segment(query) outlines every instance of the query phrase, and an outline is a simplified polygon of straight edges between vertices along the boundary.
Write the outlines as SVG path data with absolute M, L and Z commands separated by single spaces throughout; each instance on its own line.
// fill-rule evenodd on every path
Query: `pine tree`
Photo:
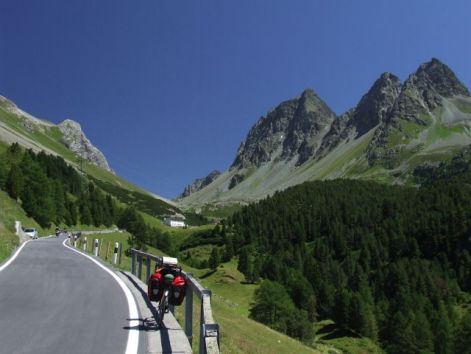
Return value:
M 471 309 L 468 309 L 462 318 L 457 328 L 455 335 L 455 353 L 466 354 L 471 354 Z
M 420 353 L 428 353 L 433 354 L 433 337 L 429 322 L 423 312 L 417 309 L 414 314 L 413 327 L 414 333 L 415 331 L 416 344 L 419 349 Z
M 416 341 L 415 335 L 412 324 L 412 318 L 409 314 L 405 315 L 401 312 L 397 312 L 390 321 L 390 325 L 387 332 L 387 337 L 385 338 L 386 346 L 386 351 L 389 353 L 414 354 L 419 353 Z
M 250 309 L 250 317 L 255 320 L 265 324 L 276 330 L 286 333 L 288 327 L 287 322 L 291 315 L 295 311 L 295 307 L 286 290 L 283 286 L 278 283 L 267 280 L 264 280 L 254 294 L 254 301 Z
M 6 182 L 8 175 L 9 172 L 6 161 L 5 160 L 3 157 L 0 157 L 0 190 L 2 190 L 5 188 Z
M 339 289 L 335 297 L 335 301 L 334 312 L 333 317 L 338 326 L 345 328 L 349 328 L 351 323 L 351 316 L 353 312 L 352 309 L 352 294 L 346 289 Z
M 253 259 L 253 263 L 251 277 L 250 281 L 253 283 L 257 283 L 260 279 L 261 270 L 262 266 L 262 260 L 261 256 L 257 256 Z
M 433 320 L 431 323 L 433 331 L 434 339 L 434 345 L 435 353 L 440 354 L 452 354 L 452 341 L 451 326 L 448 318 L 448 314 L 443 303 L 441 302 L 437 311 L 435 312 Z
M 91 225 L 93 221 L 92 215 L 89 207 L 87 199 L 86 200 L 84 196 L 78 200 L 79 207 L 78 207 L 80 215 L 80 223 L 83 225 Z
M 11 168 L 6 180 L 6 190 L 10 196 L 10 197 L 17 200 L 20 196 L 22 194 L 25 182 L 22 171 L 17 165 L 13 165 Z
M 234 254 L 234 249 L 232 239 L 233 238 L 229 236 L 228 238 L 227 236 L 227 242 L 226 240 L 224 252 L 223 259 L 224 262 L 228 262 L 233 258 Z M 225 232 L 225 228 L 223 228 L 224 233 Z
M 211 254 L 208 261 L 208 264 L 211 270 L 216 270 L 220 263 L 220 259 L 219 252 L 217 247 L 213 247 Z
M 250 282 L 252 275 L 252 271 L 253 269 L 251 259 L 248 251 L 247 248 L 243 248 L 240 253 L 238 263 L 237 270 L 239 270 L 245 277 L 246 281 Z

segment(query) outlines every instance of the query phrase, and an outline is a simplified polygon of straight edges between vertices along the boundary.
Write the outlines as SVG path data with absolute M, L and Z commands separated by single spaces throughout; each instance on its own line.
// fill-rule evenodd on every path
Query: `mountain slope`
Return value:
M 0 139 L 8 143 L 17 142 L 26 147 L 31 148 L 36 151 L 40 150 L 44 150 L 54 154 L 60 155 L 64 154 L 71 158 L 75 155 L 74 160 L 81 158 L 93 164 L 110 172 L 112 172 L 106 159 L 101 151 L 94 146 L 84 134 L 79 124 L 69 119 L 65 120 L 57 126 L 47 121 L 39 119 L 27 113 L 20 109 L 12 102 L 4 97 L 0 96 Z M 65 152 L 64 147 L 69 150 Z
M 255 124 L 242 144 L 231 167 L 206 187 L 180 201 L 181 205 L 198 206 L 208 203 L 243 203 L 262 198 L 277 191 L 309 180 L 343 178 L 372 179 L 389 183 L 404 184 L 413 183 L 412 172 L 417 166 L 448 160 L 464 146 L 471 144 L 471 99 L 469 91 L 459 80 L 451 69 L 437 59 L 423 64 L 403 83 L 391 73 L 384 73 L 378 78 L 356 106 L 338 117 L 331 110 L 312 90 L 305 90 L 300 97 L 283 102 Z
M 134 204 L 147 205 L 153 216 L 158 215 L 180 213 L 179 209 L 175 207 L 174 203 L 138 187 L 114 174 L 103 154 L 86 137 L 78 123 L 68 119 L 57 125 L 35 117 L 23 111 L 7 98 L 0 96 L 0 143 L 10 144 L 16 142 L 22 146 L 37 152 L 42 151 L 62 157 L 70 164 L 100 183 L 102 188 L 114 195 L 123 202 Z
M 183 193 L 178 196 L 177 199 L 180 199 L 188 196 L 202 189 L 214 181 L 221 173 L 220 171 L 216 170 L 214 170 L 207 176 L 203 178 L 199 178 L 195 180 L 192 184 L 188 185 L 184 190 Z

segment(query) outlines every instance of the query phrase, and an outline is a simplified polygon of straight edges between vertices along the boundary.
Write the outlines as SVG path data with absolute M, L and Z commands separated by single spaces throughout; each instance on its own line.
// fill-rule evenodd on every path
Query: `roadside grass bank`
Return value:
M 41 237 L 49 231 L 40 227 L 35 221 L 27 216 L 19 204 L 8 196 L 6 192 L 0 190 L 0 263 L 6 260 L 19 245 L 19 239 L 15 232 L 15 221 L 20 221 L 23 227 L 33 227 L 37 229 Z

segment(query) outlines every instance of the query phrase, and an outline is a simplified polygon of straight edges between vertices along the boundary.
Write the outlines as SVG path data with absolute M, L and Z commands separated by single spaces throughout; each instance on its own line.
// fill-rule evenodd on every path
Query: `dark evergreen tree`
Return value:
M 23 191 L 24 186 L 25 182 L 23 174 L 21 170 L 17 165 L 13 165 L 10 170 L 7 177 L 6 182 L 6 190 L 11 198 L 15 199 L 19 198 Z
M 247 248 L 244 248 L 241 252 L 239 256 L 237 269 L 245 276 L 246 281 L 251 282 L 253 267 L 249 252 Z
M 232 239 L 232 237 L 228 236 L 230 237 L 227 237 L 224 250 L 223 259 L 224 262 L 229 262 L 234 256 L 234 249 Z M 225 229 L 226 228 L 222 229 L 225 230 Z
M 210 269 L 215 270 L 216 270 L 220 263 L 220 258 L 219 251 L 217 247 L 213 247 L 208 262 Z
M 452 340 L 452 332 L 451 325 L 449 321 L 448 314 L 445 308 L 445 305 L 441 302 L 438 309 L 434 314 L 431 324 L 434 341 L 434 352 L 438 354 L 451 354 L 453 345 Z
M 471 354 L 471 309 L 468 309 L 462 318 L 456 330 L 455 335 L 455 349 L 454 347 L 455 353 L 466 354 Z
M 286 333 L 288 327 L 287 322 L 291 315 L 295 311 L 295 307 L 292 301 L 284 287 L 278 283 L 266 280 L 261 283 L 259 288 L 255 292 L 254 301 L 250 309 L 250 317 L 260 322 L 265 324 L 274 329 Z
M 258 255 L 253 258 L 252 267 L 251 277 L 250 281 L 253 283 L 257 283 L 260 279 L 261 272 L 262 268 L 262 259 L 260 255 Z

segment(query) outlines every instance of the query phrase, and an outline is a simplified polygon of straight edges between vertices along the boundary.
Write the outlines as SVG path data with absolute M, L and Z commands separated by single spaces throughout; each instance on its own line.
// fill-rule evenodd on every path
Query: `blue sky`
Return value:
M 307 87 L 314 89 L 336 113 L 342 113 L 356 104 L 383 71 L 393 72 L 403 80 L 422 63 L 436 57 L 450 66 L 467 87 L 471 88 L 471 47 L 468 40 L 471 33 L 471 1 L 395 0 L 264 0 L 184 0 L 180 1 L 148 0 L 133 1 L 115 0 L 2 0 L 0 4 L 0 93 L 31 114 L 58 123 L 67 118 L 78 121 L 91 141 L 101 150 L 119 175 L 159 195 L 172 198 L 196 178 L 205 176 L 213 169 L 226 170 L 234 160 L 237 149 L 254 123 L 272 107 L 299 94 Z

